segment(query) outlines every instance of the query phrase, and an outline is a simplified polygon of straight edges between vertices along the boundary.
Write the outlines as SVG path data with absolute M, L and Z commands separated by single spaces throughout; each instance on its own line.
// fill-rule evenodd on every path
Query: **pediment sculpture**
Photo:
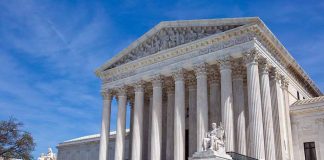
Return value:
M 182 27 L 170 27 L 164 28 L 159 31 L 154 35 L 148 38 L 143 43 L 139 44 L 120 59 L 108 68 L 113 68 L 118 66 L 145 56 L 151 55 L 160 51 L 175 47 L 183 44 L 187 43 L 215 34 L 229 30 L 237 27 L 240 25 L 227 25 L 225 26 L 198 26 L 192 27 L 194 26 Z

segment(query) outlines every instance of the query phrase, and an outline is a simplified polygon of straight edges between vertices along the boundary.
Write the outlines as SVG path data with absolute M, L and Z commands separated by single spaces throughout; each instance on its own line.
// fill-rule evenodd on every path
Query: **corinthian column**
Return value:
M 173 75 L 175 82 L 175 98 L 174 117 L 174 160 L 184 160 L 185 158 L 185 89 L 184 82 L 183 69 L 178 69 L 177 71 L 173 73 Z
M 266 160 L 276 160 L 275 151 L 274 136 L 272 112 L 271 101 L 270 87 L 269 78 L 269 69 L 268 64 L 264 58 L 260 63 L 260 78 L 262 107 L 263 118 L 264 132 L 265 153 L 265 156 Z
M 118 91 L 118 102 L 117 127 L 116 135 L 115 152 L 115 160 L 124 160 L 124 154 L 125 138 L 125 134 L 126 116 L 126 106 L 127 102 L 126 89 L 124 88 L 119 88 Z
M 229 152 L 234 152 L 234 128 L 233 109 L 233 105 L 232 84 L 232 77 L 231 62 L 231 58 L 229 57 L 225 57 L 219 61 L 220 63 L 221 83 L 221 103 L 222 117 L 222 121 L 224 124 L 226 141 L 225 142 L 226 151 Z
M 286 126 L 287 132 L 286 130 L 287 135 L 287 139 L 288 143 L 287 142 L 288 148 L 290 159 L 294 159 L 293 148 L 292 136 L 292 132 L 291 129 L 292 129 L 291 125 L 289 105 L 289 94 L 288 90 L 289 82 L 283 75 L 281 78 L 282 83 L 282 88 L 284 103 L 284 107 L 286 122 Z
M 234 91 L 233 99 L 234 105 L 233 103 L 234 109 L 235 121 L 236 127 L 235 125 L 236 133 L 236 144 L 237 148 L 236 151 L 242 155 L 246 155 L 246 135 L 245 128 L 246 130 L 245 117 L 246 115 L 244 103 L 244 97 L 243 80 L 242 69 L 243 67 L 241 61 L 236 61 L 234 66 L 233 73 L 233 93 Z
M 99 160 L 107 160 L 109 156 L 108 154 L 109 152 L 109 142 L 110 124 L 111 105 L 111 93 L 108 91 L 104 91 L 106 92 L 102 92 L 103 102 L 102 119 L 101 128 L 100 143 Z
M 150 156 L 151 154 L 151 159 L 159 160 L 161 159 L 162 133 L 162 83 L 161 76 L 157 75 L 158 76 L 154 76 L 152 80 L 153 92 L 153 98 L 152 115 L 151 134 L 151 151 Z
M 195 75 L 190 73 L 191 74 L 187 74 L 186 79 L 186 84 L 188 87 L 188 94 L 189 112 L 189 127 L 188 125 L 189 131 L 189 147 L 188 155 L 190 156 L 194 154 L 197 150 L 197 99 L 197 91 L 196 86 L 197 86 L 196 82 L 196 78 Z
M 259 76 L 258 65 L 257 61 L 258 57 L 257 51 L 253 50 L 246 54 L 244 57 L 246 64 L 247 70 L 247 74 L 248 96 L 249 115 L 250 125 L 250 131 L 251 139 L 250 137 L 251 148 L 250 152 L 252 157 L 259 159 L 263 159 L 265 158 L 263 129 L 262 116 L 261 100 L 260 89 Z
M 287 151 L 285 146 L 286 144 L 284 136 L 285 132 L 284 131 L 284 116 L 283 110 L 284 106 L 283 101 L 283 96 L 282 91 L 280 87 L 281 83 L 281 76 L 278 72 L 276 68 L 272 68 L 270 76 L 271 80 L 270 81 L 271 100 L 273 115 L 274 135 L 276 135 L 274 138 L 275 142 L 276 154 L 276 160 L 284 160 L 286 156 L 285 157 L 286 151 Z
M 131 159 L 134 160 L 142 160 L 142 150 L 143 130 L 143 118 L 144 98 L 144 93 L 143 84 L 141 81 L 134 86 L 135 92 L 135 101 L 133 118 L 133 122 L 132 141 L 132 148 Z
M 197 151 L 202 151 L 202 147 L 201 146 L 203 142 L 203 137 L 204 139 L 205 134 L 208 130 L 208 97 L 207 82 L 206 63 L 202 63 L 194 66 L 195 71 L 196 75 L 197 83 L 197 109 Z
M 170 80 L 168 80 L 167 82 L 166 80 L 167 94 L 167 129 L 166 127 L 167 133 L 166 152 L 166 159 L 169 160 L 173 160 L 174 158 L 174 136 L 174 113 L 175 107 L 174 109 L 175 101 L 175 95 L 174 86 L 174 82 Z
M 209 121 L 208 123 L 210 127 L 212 123 L 217 123 L 218 125 L 221 121 L 221 109 L 220 105 L 221 101 L 220 85 L 219 80 L 220 82 L 219 75 L 219 71 L 217 67 L 215 66 L 210 66 L 208 69 L 208 75 L 209 91 L 210 95 L 209 96 L 209 117 L 208 115 Z

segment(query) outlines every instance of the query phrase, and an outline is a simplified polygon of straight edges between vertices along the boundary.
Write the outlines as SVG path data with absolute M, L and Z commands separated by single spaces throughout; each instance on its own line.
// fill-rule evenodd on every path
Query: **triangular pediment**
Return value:
M 157 53 L 163 50 L 169 49 L 181 45 L 188 43 L 216 34 L 239 27 L 245 25 L 257 22 L 260 19 L 253 17 L 251 18 L 233 18 L 221 19 L 199 20 L 168 21 L 160 23 L 153 28 L 131 44 L 126 48 L 119 53 L 109 61 L 98 69 L 98 70 L 102 71 L 107 70 L 140 58 Z

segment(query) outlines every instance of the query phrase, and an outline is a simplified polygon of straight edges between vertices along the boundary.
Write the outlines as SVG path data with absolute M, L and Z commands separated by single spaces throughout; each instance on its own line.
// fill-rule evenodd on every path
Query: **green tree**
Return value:
M 33 159 L 31 153 L 34 149 L 36 144 L 34 142 L 32 135 L 28 132 L 21 130 L 22 126 L 23 128 L 23 123 L 19 122 L 15 119 L 11 118 L 7 121 L 1 120 L 0 123 L 0 157 L 4 158 L 5 160 L 13 158 L 18 159 L 28 160 Z

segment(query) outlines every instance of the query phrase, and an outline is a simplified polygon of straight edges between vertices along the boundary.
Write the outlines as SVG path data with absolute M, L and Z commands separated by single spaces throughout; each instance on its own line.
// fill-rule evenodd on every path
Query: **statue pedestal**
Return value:
M 209 150 L 197 152 L 193 154 L 193 156 L 188 159 L 190 160 L 232 160 L 232 157 L 224 152 L 222 153 L 217 152 L 210 149 L 207 149 Z

